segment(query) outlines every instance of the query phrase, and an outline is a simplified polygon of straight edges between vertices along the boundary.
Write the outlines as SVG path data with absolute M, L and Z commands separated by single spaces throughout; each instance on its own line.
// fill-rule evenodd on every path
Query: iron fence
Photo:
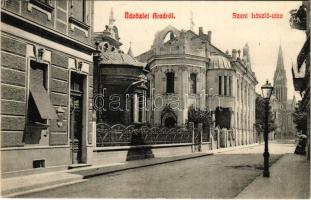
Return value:
M 164 144 L 192 143 L 193 142 L 197 143 L 201 140 L 200 131 L 196 128 L 193 130 L 194 134 L 192 137 L 192 129 L 188 127 L 169 128 L 163 127 L 150 127 L 144 126 L 137 128 L 133 125 L 127 126 L 121 125 L 123 124 L 118 124 L 111 126 L 105 123 L 97 123 L 96 138 L 96 147 L 126 146 L 141 145 Z M 208 139 L 207 138 L 203 136 L 203 141 Z

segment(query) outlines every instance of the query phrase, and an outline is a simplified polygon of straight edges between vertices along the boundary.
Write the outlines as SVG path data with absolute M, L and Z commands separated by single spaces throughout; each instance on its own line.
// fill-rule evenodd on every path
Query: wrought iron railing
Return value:
M 191 128 L 185 127 L 172 128 L 158 127 L 150 127 L 144 126 L 137 128 L 133 125 L 127 126 L 121 125 L 123 124 L 118 124 L 111 126 L 105 123 L 97 123 L 96 138 L 96 147 L 101 147 L 124 146 L 144 145 L 161 144 L 171 144 L 199 142 L 201 137 L 199 132 L 196 127 L 194 130 L 194 134 L 193 136 Z M 205 141 L 206 137 L 203 137 Z

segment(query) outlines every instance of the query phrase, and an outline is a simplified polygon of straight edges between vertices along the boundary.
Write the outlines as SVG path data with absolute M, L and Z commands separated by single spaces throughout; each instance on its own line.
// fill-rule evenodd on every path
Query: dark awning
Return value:
M 58 119 L 56 112 L 52 105 L 49 97 L 47 93 L 47 92 L 43 86 L 39 84 L 37 85 L 31 84 L 30 89 L 31 94 L 33 98 L 39 112 L 41 118 L 44 119 Z

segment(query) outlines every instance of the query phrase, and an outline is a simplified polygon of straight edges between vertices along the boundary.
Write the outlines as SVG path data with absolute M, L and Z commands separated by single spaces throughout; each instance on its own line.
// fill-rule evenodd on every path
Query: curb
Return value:
M 206 153 L 201 153 L 198 155 L 193 155 L 189 154 L 185 156 L 178 156 L 181 158 L 177 158 L 169 160 L 169 159 L 165 161 L 156 161 L 153 163 L 139 164 L 131 164 L 119 166 L 114 166 L 115 168 L 110 170 L 99 172 L 92 173 L 87 175 L 82 175 L 83 179 L 86 179 L 94 177 L 108 174 L 117 172 L 124 171 L 128 170 L 141 168 L 145 167 L 152 166 L 169 163 L 173 162 L 180 161 L 208 156 L 213 155 L 224 152 L 231 151 L 238 149 L 248 148 L 254 146 L 261 145 L 257 143 L 254 144 L 246 145 L 242 146 L 238 146 L 231 148 L 215 149 L 219 151 L 215 151 L 211 150 L 210 152 Z M 91 170 L 97 170 L 104 169 L 104 167 L 102 168 L 99 167 Z M 80 171 L 87 171 L 87 169 L 85 169 Z M 75 171 L 78 172 L 80 172 L 79 171 Z
M 145 167 L 152 166 L 169 163 L 173 162 L 180 161 L 197 158 L 213 155 L 215 154 L 213 153 L 203 153 L 205 154 L 196 155 L 185 157 L 173 159 L 172 160 L 153 162 L 155 163 L 139 164 L 133 164 L 133 166 L 120 166 L 120 168 L 119 169 L 115 169 L 104 171 L 86 175 L 82 175 L 83 179 L 86 179 L 94 177 L 108 174 L 117 172 L 124 171 L 128 170 L 141 168 Z M 96 168 L 99 169 L 101 168 Z M 104 169 L 103 167 L 102 169 Z

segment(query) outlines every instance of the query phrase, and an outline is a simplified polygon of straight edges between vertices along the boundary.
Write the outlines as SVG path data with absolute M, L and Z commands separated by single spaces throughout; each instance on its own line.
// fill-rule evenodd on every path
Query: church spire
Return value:
M 282 69 L 283 71 L 284 67 L 283 54 L 281 45 L 280 44 L 278 54 L 277 65 L 277 69 Z
M 279 46 L 278 55 L 276 69 L 275 68 L 274 77 L 274 92 L 276 96 L 276 97 L 279 101 L 284 103 L 287 102 L 287 82 L 286 71 L 284 66 L 283 53 L 281 45 Z

